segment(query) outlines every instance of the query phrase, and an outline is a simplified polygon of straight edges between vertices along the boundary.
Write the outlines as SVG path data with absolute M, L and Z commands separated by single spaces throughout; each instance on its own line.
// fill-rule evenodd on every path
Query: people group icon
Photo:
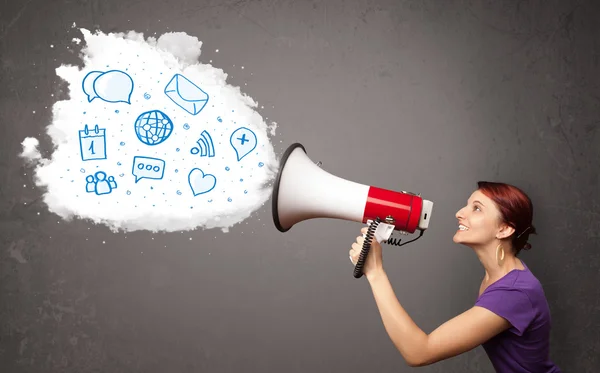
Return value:
M 106 173 L 102 171 L 97 171 L 93 176 L 91 175 L 86 176 L 86 191 L 89 193 L 94 192 L 98 195 L 109 194 L 113 191 L 112 190 L 117 188 L 117 184 L 113 176 L 107 177 Z

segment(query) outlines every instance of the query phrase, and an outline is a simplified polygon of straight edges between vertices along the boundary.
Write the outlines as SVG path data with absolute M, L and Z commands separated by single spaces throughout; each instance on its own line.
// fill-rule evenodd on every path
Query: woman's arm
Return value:
M 395 294 L 385 271 L 381 270 L 367 276 L 385 328 L 391 340 L 404 358 L 408 365 L 415 367 L 428 365 L 460 354 L 471 350 L 511 326 L 507 320 L 482 307 L 475 306 L 441 325 L 429 335 L 419 328 L 400 304 Z

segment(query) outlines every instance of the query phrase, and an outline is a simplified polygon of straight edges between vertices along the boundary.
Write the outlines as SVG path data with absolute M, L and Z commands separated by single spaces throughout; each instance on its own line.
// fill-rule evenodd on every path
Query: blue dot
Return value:
M 228 171 L 231 169 L 227 166 L 226 168 L 225 166 L 225 170 Z
M 123 164 L 121 162 L 117 162 L 117 165 L 120 166 Z
M 80 171 L 81 173 L 85 173 L 85 169 L 81 168 Z
M 244 194 L 247 194 L 249 192 L 246 190 L 244 190 Z
M 261 167 L 265 166 L 264 165 L 264 163 L 263 162 L 259 162 L 258 166 Z
M 230 196 L 227 200 L 229 201 L 227 202 L 232 202 L 232 200 Z
M 187 130 L 190 128 L 189 124 L 187 123 L 186 122 L 183 126 L 184 129 Z
M 176 148 L 176 151 L 179 152 L 180 150 L 180 148 Z
M 182 192 L 179 190 L 177 190 L 176 194 L 177 192 L 177 195 L 182 195 Z
M 120 110 L 115 110 L 115 114 L 116 112 L 118 115 L 119 111 Z
M 178 173 L 178 169 L 175 169 L 175 173 Z
M 123 146 L 125 145 L 125 142 L 120 142 L 120 145 Z
M 129 195 L 131 195 L 131 191 L 127 190 L 126 194 Z
M 240 182 L 243 182 L 243 178 L 242 179 L 241 177 Z

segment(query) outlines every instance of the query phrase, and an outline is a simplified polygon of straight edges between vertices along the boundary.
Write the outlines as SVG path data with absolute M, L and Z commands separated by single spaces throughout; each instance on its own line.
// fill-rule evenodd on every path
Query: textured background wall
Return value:
M 225 233 L 217 230 L 167 234 L 112 234 L 107 228 L 80 221 L 66 223 L 47 211 L 40 198 L 44 191 L 34 188 L 30 171 L 18 156 L 25 136 L 40 136 L 46 156 L 51 145 L 43 133 L 50 120 L 52 103 L 64 97 L 63 86 L 54 71 L 61 63 L 80 64 L 71 26 L 118 32 L 133 30 L 150 35 L 182 30 L 204 42 L 201 59 L 231 74 L 229 81 L 265 105 L 259 113 L 280 124 L 273 142 L 279 155 L 293 142 L 303 143 L 313 161 L 322 161 L 324 170 L 350 180 L 391 189 L 417 192 L 436 203 L 430 228 L 422 239 L 402 248 L 384 247 L 385 265 L 400 301 L 420 327 L 427 332 L 474 304 L 483 270 L 472 251 L 451 241 L 457 223 L 453 214 L 463 206 L 479 180 L 497 180 L 517 184 L 532 196 L 539 235 L 532 238 L 533 249 L 521 256 L 544 285 L 553 316 L 552 357 L 566 372 L 591 372 L 600 370 L 600 256 L 598 251 L 600 224 L 599 174 L 600 152 L 599 86 L 600 14 L 597 1 L 576 1 L 216 1 L 26 0 L 0 3 L 0 360 L 1 372 L 153 373 L 172 372 L 410 372 L 387 337 L 366 280 L 354 280 L 347 253 L 362 225 L 343 221 L 315 220 L 304 222 L 283 235 L 272 225 L 270 201 L 252 218 Z M 424 372 L 493 372 L 481 347 L 468 353 L 420 370 Z

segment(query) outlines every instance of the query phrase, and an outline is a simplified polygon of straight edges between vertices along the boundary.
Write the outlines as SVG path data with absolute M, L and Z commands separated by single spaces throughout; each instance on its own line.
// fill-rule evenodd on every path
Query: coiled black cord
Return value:
M 361 278 L 363 275 L 363 267 L 371 247 L 371 241 L 377 228 L 381 221 L 380 217 L 376 217 L 370 224 L 365 237 L 363 243 L 362 249 L 358 260 L 355 266 L 353 276 L 356 278 Z M 384 242 L 397 246 L 402 246 L 415 241 L 424 235 L 424 230 L 421 230 L 419 236 L 412 240 L 402 243 L 399 242 L 402 240 L 389 239 Z
M 363 243 L 362 249 L 358 260 L 355 266 L 353 276 L 356 278 L 361 278 L 363 275 L 363 267 L 371 247 L 371 241 L 377 228 L 381 221 L 379 217 L 378 217 L 370 224 L 365 237 Z

